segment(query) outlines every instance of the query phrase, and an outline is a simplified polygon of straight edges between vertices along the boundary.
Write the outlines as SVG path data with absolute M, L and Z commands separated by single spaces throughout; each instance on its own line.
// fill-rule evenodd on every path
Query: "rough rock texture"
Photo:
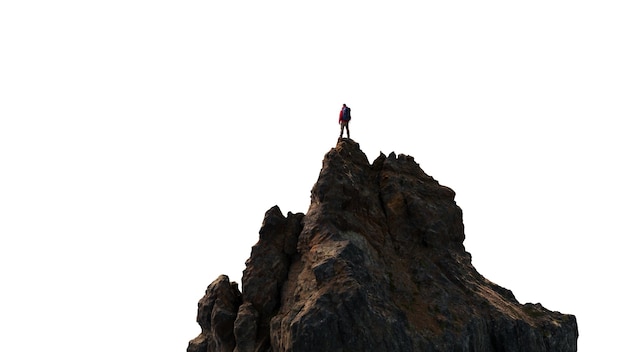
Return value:
M 198 320 L 202 333 L 189 343 L 188 352 L 221 351 L 251 352 L 256 351 L 438 351 L 480 352 L 499 351 L 576 351 L 578 332 L 575 316 L 549 311 L 538 304 L 520 304 L 510 291 L 491 282 L 479 274 L 471 264 L 471 255 L 464 250 L 464 230 L 461 210 L 454 201 L 455 193 L 427 175 L 410 156 L 391 154 L 387 157 L 381 154 L 371 165 L 355 141 L 342 139 L 325 157 L 319 179 L 312 189 L 311 204 L 306 215 L 289 213 L 285 218 L 277 206 L 268 210 L 261 228 L 259 242 L 253 247 L 242 278 L 242 295 L 225 275 L 212 283 L 198 305 Z

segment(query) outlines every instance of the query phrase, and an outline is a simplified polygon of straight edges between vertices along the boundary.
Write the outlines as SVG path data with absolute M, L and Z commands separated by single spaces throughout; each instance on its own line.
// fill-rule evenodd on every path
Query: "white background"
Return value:
M 513 292 L 520 302 L 539 302 L 549 309 L 576 315 L 580 332 L 579 351 L 615 351 L 622 347 L 624 308 L 623 268 L 625 180 L 623 122 L 626 112 L 626 12 L 622 1 L 317 1 L 304 5 L 294 1 L 7 1 L 0 3 L 0 351 L 183 351 L 200 330 L 195 322 L 196 305 L 208 284 L 222 273 L 239 282 L 265 212 L 275 204 L 286 212 L 306 212 L 324 154 L 336 145 L 338 112 L 343 102 L 352 107 L 351 133 L 371 162 L 382 152 L 411 154 L 427 173 L 454 190 L 465 217 L 466 248 L 480 274 Z

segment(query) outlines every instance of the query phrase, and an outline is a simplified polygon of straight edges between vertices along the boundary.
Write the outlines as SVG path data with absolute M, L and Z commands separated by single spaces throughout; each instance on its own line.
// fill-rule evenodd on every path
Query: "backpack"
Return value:
M 343 113 L 343 117 L 342 119 L 346 121 L 350 121 L 351 117 L 350 111 L 352 110 L 350 108 L 346 106 Z

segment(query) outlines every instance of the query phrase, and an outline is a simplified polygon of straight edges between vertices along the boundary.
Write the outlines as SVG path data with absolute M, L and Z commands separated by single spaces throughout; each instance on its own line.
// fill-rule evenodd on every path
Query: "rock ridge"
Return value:
M 461 210 L 454 201 L 455 193 L 424 172 L 411 156 L 392 153 L 387 156 L 381 153 L 371 165 L 356 141 L 342 138 L 325 156 L 319 177 L 311 192 L 311 204 L 306 214 L 289 212 L 286 217 L 276 205 L 266 212 L 259 234 L 259 240 L 253 247 L 242 276 L 242 292 L 224 274 L 210 284 L 198 305 L 197 321 L 202 332 L 189 343 L 187 352 L 224 351 L 248 352 L 259 351 L 523 351 L 576 351 L 578 332 L 575 316 L 547 310 L 539 304 L 520 304 L 511 291 L 499 286 L 480 275 L 471 264 L 471 256 L 462 245 L 465 237 Z

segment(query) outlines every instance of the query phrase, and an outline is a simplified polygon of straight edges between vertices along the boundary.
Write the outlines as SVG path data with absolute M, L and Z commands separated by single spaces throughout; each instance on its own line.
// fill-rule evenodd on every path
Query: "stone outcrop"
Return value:
M 258 243 L 254 245 L 242 277 L 242 292 L 223 275 L 210 285 L 198 305 L 198 322 L 203 332 L 189 343 L 188 352 L 223 351 L 251 352 L 256 351 L 458 351 L 462 352 L 519 351 L 576 351 L 578 332 L 575 316 L 550 311 L 538 304 L 519 304 L 512 292 L 489 281 L 476 271 L 463 245 L 465 237 L 461 210 L 454 201 L 455 193 L 426 174 L 409 155 L 381 154 L 371 165 L 355 141 L 343 139 L 325 156 L 319 178 L 311 193 L 311 205 L 306 215 L 288 213 L 286 218 L 277 206 L 268 210 L 263 222 Z

